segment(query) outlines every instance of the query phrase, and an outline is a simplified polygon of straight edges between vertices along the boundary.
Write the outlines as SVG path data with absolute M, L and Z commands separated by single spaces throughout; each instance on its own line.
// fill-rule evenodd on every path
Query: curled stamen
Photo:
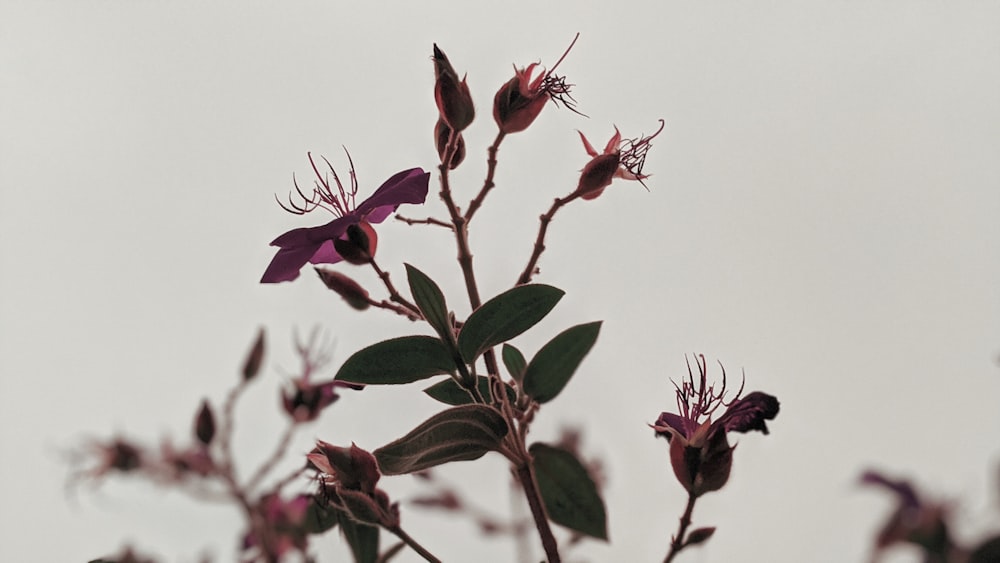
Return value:
M 620 146 L 620 162 L 621 166 L 633 174 L 642 185 L 646 187 L 643 181 L 646 177 L 642 173 L 648 151 L 651 147 L 651 141 L 662 132 L 665 126 L 665 120 L 659 119 L 660 126 L 652 135 L 644 136 L 634 139 L 627 139 L 623 141 Z

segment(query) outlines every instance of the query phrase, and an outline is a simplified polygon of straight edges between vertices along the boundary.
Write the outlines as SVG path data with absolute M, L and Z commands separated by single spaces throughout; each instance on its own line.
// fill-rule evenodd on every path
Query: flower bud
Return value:
M 204 400 L 196 416 L 194 430 L 195 436 L 203 445 L 208 446 L 214 437 L 216 429 L 212 410 L 208 401 Z
M 456 72 L 445 54 L 434 44 L 434 53 L 433 58 L 436 78 L 435 83 L 435 100 L 441 117 L 451 129 L 457 132 L 461 132 L 473 121 L 475 113 L 471 95 L 465 77 L 459 80 Z
M 703 527 L 694 530 L 689 533 L 684 543 L 685 546 L 690 545 L 695 545 L 703 543 L 709 539 L 717 529 L 714 527 Z
M 577 189 L 575 193 L 584 199 L 593 199 L 599 196 L 607 186 L 609 186 L 619 169 L 620 161 L 620 153 L 616 151 L 608 154 L 603 154 L 596 156 L 583 168 Z
M 334 270 L 322 268 L 314 268 L 319 277 L 326 287 L 339 295 L 353 308 L 359 310 L 366 310 L 370 304 L 369 293 L 355 281 L 347 276 Z
M 451 129 L 444 120 L 439 118 L 435 126 L 435 137 L 436 147 L 439 154 L 439 159 L 443 162 L 446 157 L 447 144 L 451 135 Z M 448 166 L 449 170 L 454 170 L 465 158 L 466 151 L 464 139 L 460 132 L 457 135 L 457 145 Z
M 366 221 L 348 226 L 345 234 L 346 238 L 338 238 L 333 241 L 334 248 L 343 259 L 351 264 L 362 265 L 370 262 L 375 253 L 377 245 L 377 236 L 374 229 Z
M 341 447 L 319 440 L 315 449 L 307 457 L 310 462 L 323 472 L 333 476 L 342 488 L 360 491 L 368 494 L 373 493 L 380 476 L 376 461 L 372 454 L 352 444 L 351 448 Z
M 253 345 L 245 360 L 242 371 L 244 381 L 248 381 L 254 378 L 258 374 L 263 358 L 265 347 L 264 330 L 260 329 Z
M 531 81 L 530 76 L 532 71 L 536 64 L 531 64 L 525 69 L 519 70 L 515 68 L 515 76 L 501 87 L 494 96 L 493 116 L 501 132 L 507 134 L 523 131 L 532 124 L 544 107 L 549 98 L 546 92 L 539 90 L 545 76 L 544 74 Z

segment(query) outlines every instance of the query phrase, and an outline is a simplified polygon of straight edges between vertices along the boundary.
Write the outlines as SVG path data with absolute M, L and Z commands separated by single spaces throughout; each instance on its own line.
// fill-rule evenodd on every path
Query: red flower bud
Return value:
M 435 126 L 435 137 L 436 147 L 439 154 L 439 159 L 443 162 L 446 157 L 447 144 L 452 133 L 451 129 L 444 120 L 439 118 Z M 457 145 L 448 166 L 449 169 L 454 170 L 464 160 L 466 152 L 465 143 L 461 133 L 457 133 Z
M 366 221 L 348 226 L 345 233 L 345 238 L 338 238 L 333 241 L 334 248 L 343 259 L 351 264 L 362 265 L 370 262 L 375 253 L 377 245 L 377 235 L 374 229 Z
M 371 303 L 368 292 L 355 281 L 347 276 L 334 270 L 322 268 L 314 268 L 319 277 L 326 287 L 340 295 L 350 306 L 358 310 L 366 310 Z
M 248 381 L 254 378 L 258 374 L 263 358 L 265 347 L 264 330 L 260 329 L 253 345 L 245 360 L 242 371 L 244 381 Z
M 461 132 L 473 121 L 475 113 L 471 96 L 465 76 L 459 81 L 458 76 L 447 57 L 435 44 L 433 57 L 436 77 L 435 86 L 435 100 L 441 117 L 454 132 Z
M 380 476 L 376 460 L 372 454 L 352 444 L 351 448 L 341 447 L 319 440 L 316 447 L 307 457 L 310 462 L 323 472 L 333 476 L 340 486 L 347 489 L 361 491 L 368 494 L 373 493 Z
M 204 400 L 196 416 L 194 430 L 196 438 L 204 445 L 209 445 L 214 437 L 216 429 L 212 410 L 208 401 Z

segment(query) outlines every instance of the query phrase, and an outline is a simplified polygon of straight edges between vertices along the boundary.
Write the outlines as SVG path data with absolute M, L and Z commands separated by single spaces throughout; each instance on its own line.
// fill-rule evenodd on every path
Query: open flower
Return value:
M 648 151 L 651 147 L 650 142 L 664 129 L 664 121 L 660 119 L 660 127 L 654 134 L 636 139 L 623 139 L 616 126 L 615 132 L 605 146 L 603 152 L 599 153 L 583 134 L 579 132 L 586 151 L 592 158 L 582 170 L 578 188 L 573 194 L 587 200 L 597 198 L 615 177 L 629 180 L 636 180 L 645 185 L 642 181 L 649 176 L 643 174 L 642 170 Z
M 773 420 L 779 411 L 779 401 L 773 396 L 760 392 L 753 392 L 741 398 L 742 386 L 733 399 L 725 401 L 726 385 L 725 372 L 719 389 L 707 383 L 707 369 L 704 356 L 699 355 L 696 361 L 700 377 L 695 378 L 688 363 L 689 377 L 679 386 L 675 383 L 678 414 L 663 412 L 652 426 L 658 435 L 666 437 L 670 444 L 670 457 L 673 470 L 680 483 L 694 496 L 722 488 L 728 480 L 731 468 L 733 447 L 728 444 L 727 431 L 746 432 L 757 429 L 767 435 L 766 420 Z M 721 407 L 726 407 L 725 412 L 713 422 L 712 415 Z
M 309 160 L 316 177 L 312 193 L 307 196 L 295 181 L 295 189 L 303 201 L 299 204 L 289 200 L 289 206 L 281 205 L 287 211 L 301 215 L 319 208 L 327 210 L 338 218 L 322 226 L 299 228 L 286 232 L 271 242 L 278 250 L 262 277 L 261 284 L 295 280 L 306 263 L 335 263 L 345 259 L 344 252 L 349 252 L 349 258 L 374 254 L 376 239 L 372 224 L 382 222 L 403 203 L 419 204 L 425 202 L 430 174 L 418 168 L 401 171 L 387 180 L 367 199 L 355 206 L 358 185 L 352 162 L 349 189 L 345 188 L 328 160 L 322 159 L 329 170 L 329 175 L 321 171 L 310 153 Z M 329 176 L 338 189 L 333 191 Z
M 891 546 L 902 543 L 914 544 L 923 548 L 927 556 L 926 561 L 953 561 L 957 549 L 952 541 L 947 524 L 948 507 L 943 504 L 923 501 L 909 481 L 891 479 L 876 471 L 868 470 L 860 478 L 861 484 L 879 486 L 893 493 L 897 499 L 897 507 L 877 535 L 875 545 L 876 554 Z
M 553 68 L 532 78 L 532 73 L 539 63 L 533 63 L 524 68 L 514 68 L 515 75 L 496 92 L 494 99 L 493 116 L 501 132 L 507 134 L 522 131 L 531 125 L 549 100 L 562 104 L 573 111 L 574 102 L 570 92 L 571 85 L 567 84 L 565 78 L 554 74 L 555 70 L 572 48 L 576 41 L 576 37 Z

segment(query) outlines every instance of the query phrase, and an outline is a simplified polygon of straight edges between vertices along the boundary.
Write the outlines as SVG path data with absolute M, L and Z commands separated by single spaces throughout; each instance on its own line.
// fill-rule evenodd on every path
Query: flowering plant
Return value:
M 497 153 L 506 136 L 528 130 L 550 101 L 576 112 L 571 83 L 554 72 L 570 50 L 548 71 L 536 63 L 514 68 L 514 76 L 495 90 L 492 113 L 498 134 L 487 150 L 486 174 L 481 188 L 461 207 L 450 173 L 463 164 L 468 153 L 463 134 L 476 119 L 471 86 L 439 46 L 432 46 L 438 191 L 445 215 L 423 219 L 395 216 L 408 226 L 445 228 L 453 237 L 469 315 L 458 315 L 438 282 L 412 264 L 404 264 L 406 285 L 401 291 L 378 261 L 377 226 L 402 208 L 426 203 L 432 174 L 415 165 L 392 175 L 357 204 L 362 187 L 351 155 L 346 183 L 329 160 L 308 155 L 314 186 L 304 190 L 293 176 L 294 191 L 281 207 L 298 216 L 322 210 L 335 215 L 327 224 L 290 229 L 270 242 L 278 249 L 259 280 L 269 284 L 296 280 L 307 263 L 313 265 L 322 284 L 359 312 L 377 309 L 412 320 L 415 334 L 379 341 L 351 354 L 334 370 L 328 371 L 332 358 L 314 336 L 295 343 L 301 370 L 278 394 L 288 427 L 269 456 L 245 479 L 237 473 L 233 448 L 236 403 L 259 376 L 265 352 L 265 334 L 261 330 L 247 355 L 238 382 L 220 405 L 205 400 L 195 413 L 191 444 L 179 447 L 165 442 L 157 451 L 122 437 L 91 444 L 87 452 L 91 465 L 78 473 L 79 478 L 102 479 L 112 474 L 140 475 L 205 499 L 221 499 L 238 507 L 245 522 L 239 550 L 243 561 L 314 560 L 313 539 L 337 531 L 358 562 L 386 561 L 405 549 L 428 561 L 438 561 L 434 548 L 404 531 L 405 508 L 380 486 L 394 475 L 417 475 L 431 482 L 433 468 L 450 463 L 476 460 L 492 452 L 506 459 L 518 493 L 530 509 L 531 523 L 507 522 L 476 513 L 451 489 L 418 498 L 411 503 L 473 518 L 484 532 L 536 537 L 535 548 L 551 563 L 560 562 L 566 550 L 583 538 L 608 542 L 608 515 L 602 494 L 601 462 L 582 456 L 578 435 L 570 433 L 558 440 L 528 441 L 533 422 L 581 369 L 603 328 L 600 321 L 582 322 L 566 328 L 527 355 L 516 340 L 536 327 L 559 303 L 565 292 L 552 284 L 535 282 L 550 226 L 560 208 L 601 197 L 617 179 L 644 183 L 651 177 L 643 170 L 654 139 L 664 131 L 663 119 L 653 133 L 626 139 L 617 128 L 599 152 L 582 132 L 578 133 L 587 156 L 576 184 L 559 193 L 541 219 L 525 266 L 512 286 L 491 297 L 480 292 L 468 229 L 496 185 Z M 689 530 L 696 500 L 723 487 L 732 475 L 734 448 L 729 433 L 764 433 L 780 411 L 777 397 L 760 391 L 727 395 L 725 369 L 718 383 L 710 383 L 706 358 L 697 354 L 694 370 L 674 383 L 677 412 L 663 411 L 651 425 L 656 436 L 665 438 L 664 463 L 653 472 L 672 472 L 689 497 L 676 533 L 663 539 L 667 563 L 688 547 L 706 544 L 717 530 L 713 526 Z M 398 438 L 368 452 L 353 442 L 337 444 L 319 438 L 310 452 L 288 452 L 292 434 L 326 413 L 336 402 L 370 386 L 422 383 L 432 383 L 421 391 L 441 404 L 441 410 L 414 428 L 400 430 Z M 910 490 L 881 477 L 867 477 L 866 481 L 889 487 L 903 499 L 899 519 L 928 512 Z M 878 541 L 924 541 L 923 520 L 888 527 Z M 346 273 L 353 266 L 371 267 L 385 292 L 382 299 Z M 103 561 L 145 561 L 128 547 L 120 554 Z M 281 460 L 296 459 L 294 472 L 275 476 Z M 552 524 L 568 530 L 569 538 L 560 543 Z M 399 541 L 386 549 L 381 542 L 387 533 Z M 403 245 L 397 237 L 384 244 Z

